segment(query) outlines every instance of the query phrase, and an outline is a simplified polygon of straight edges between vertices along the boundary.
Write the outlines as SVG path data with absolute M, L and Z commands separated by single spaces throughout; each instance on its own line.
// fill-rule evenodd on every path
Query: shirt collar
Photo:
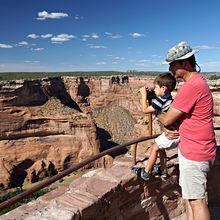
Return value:
M 172 93 L 168 92 L 162 96 L 161 97 L 161 98 L 166 99 L 172 98 L 171 94 Z

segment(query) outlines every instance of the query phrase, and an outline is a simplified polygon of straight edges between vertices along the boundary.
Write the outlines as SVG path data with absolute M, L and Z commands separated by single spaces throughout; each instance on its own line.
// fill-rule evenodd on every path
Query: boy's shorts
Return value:
M 205 195 L 207 182 L 207 174 L 210 169 L 211 163 L 213 161 L 209 161 L 199 162 L 186 159 L 181 153 L 179 149 L 178 151 L 179 161 L 179 171 L 180 169 L 179 184 L 182 189 L 182 197 L 185 199 L 205 199 Z
M 159 149 L 169 149 L 177 147 L 179 142 L 179 138 L 175 139 L 171 139 L 173 140 L 167 138 L 165 135 L 164 131 L 163 133 L 156 138 L 155 141 L 158 146 Z

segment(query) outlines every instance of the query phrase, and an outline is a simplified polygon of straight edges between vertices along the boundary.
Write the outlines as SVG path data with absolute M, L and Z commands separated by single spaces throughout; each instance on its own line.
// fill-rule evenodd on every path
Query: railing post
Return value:
M 149 113 L 148 116 L 148 133 L 149 131 L 148 135 L 152 136 L 152 113 Z
M 152 100 L 156 98 L 156 96 L 153 90 L 148 90 L 147 95 L 147 102 L 149 107 L 152 103 Z M 151 131 L 153 131 L 152 124 L 152 113 L 149 113 L 148 116 L 148 131 L 149 133 L 147 134 L 151 136 L 153 132 Z
M 132 156 L 133 154 L 132 166 L 136 165 L 136 159 L 137 147 L 137 143 L 135 143 L 132 147 Z

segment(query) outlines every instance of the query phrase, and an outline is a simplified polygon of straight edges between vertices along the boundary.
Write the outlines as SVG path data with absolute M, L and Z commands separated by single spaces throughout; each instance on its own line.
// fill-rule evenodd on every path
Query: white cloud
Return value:
M 112 58 L 115 60 L 125 60 L 125 58 L 123 57 L 119 57 L 117 56 Z
M 205 45 L 201 45 L 197 46 L 194 48 L 202 50 L 213 49 L 220 49 L 220 47 L 217 47 Z
M 96 33 L 92 33 L 91 36 L 92 38 L 97 39 L 99 38 L 99 35 Z
M 44 48 L 31 48 L 32 51 L 40 51 L 44 50 Z
M 114 35 L 110 32 L 105 32 L 105 35 L 112 36 L 110 35 Z
M 28 42 L 24 41 L 20 42 L 18 42 L 18 43 L 14 45 L 16 46 L 28 46 L 29 45 Z
M 23 62 L 33 64 L 39 63 L 39 61 L 34 61 L 28 60 Z
M 5 44 L 0 44 L 0 48 L 8 49 L 9 48 L 13 48 L 13 46 Z
M 109 38 L 114 39 L 118 39 L 123 37 L 119 34 L 114 34 L 110 32 L 105 32 L 105 36 L 106 34 Z
M 34 34 L 31 34 L 27 35 L 27 39 L 28 38 L 36 39 L 40 37 L 39 35 Z
M 82 41 L 87 41 L 88 38 L 90 38 L 90 35 L 85 35 L 87 34 L 83 35 L 82 36 Z
M 92 33 L 91 35 L 85 34 L 86 35 L 82 35 L 82 40 L 83 38 L 85 42 L 86 40 L 84 39 L 87 39 L 91 37 L 91 38 L 95 39 L 99 39 L 101 37 L 96 33 Z
M 76 38 L 76 36 L 72 35 L 65 34 L 61 34 L 56 36 L 55 36 L 51 38 L 52 43 L 62 43 L 70 40 L 74 38 Z
M 220 68 L 220 61 L 212 61 L 208 62 L 200 64 L 200 66 L 207 67 L 216 67 Z
M 158 58 L 163 58 L 161 57 L 163 56 L 154 54 L 152 55 L 151 56 L 151 57 Z
M 138 66 L 149 66 L 149 64 L 143 63 L 136 63 L 133 65 Z
M 81 37 L 85 38 L 89 38 L 91 36 L 89 35 L 84 35 Z
M 34 34 L 30 34 L 25 37 L 35 39 L 40 38 L 44 38 L 42 39 L 50 38 L 54 35 L 52 34 L 44 34 L 40 35 Z
M 117 39 L 122 38 L 122 36 L 118 34 L 114 34 L 110 32 L 105 32 L 104 34 L 108 37 L 112 39 Z
M 150 60 L 141 59 L 143 60 L 139 60 L 138 62 L 143 63 L 150 62 Z
M 144 37 L 145 35 L 144 34 L 136 33 L 130 33 L 129 35 L 133 37 L 133 38 Z
M 101 62 L 97 62 L 96 65 L 106 65 L 107 63 L 103 61 Z
M 106 46 L 98 45 L 88 45 L 90 48 L 95 49 L 101 49 L 108 48 Z
M 54 35 L 50 34 L 44 34 L 46 35 L 41 35 L 41 38 L 45 39 L 46 38 L 50 38 Z
M 66 17 L 68 17 L 68 14 L 66 13 L 55 12 L 49 13 L 46 11 L 41 11 L 43 12 L 38 12 L 38 18 L 35 19 L 40 20 L 44 20 L 49 18 L 50 19 L 60 19 Z
M 112 39 L 118 39 L 122 38 L 122 36 L 118 34 L 117 35 L 113 35 L 109 37 Z

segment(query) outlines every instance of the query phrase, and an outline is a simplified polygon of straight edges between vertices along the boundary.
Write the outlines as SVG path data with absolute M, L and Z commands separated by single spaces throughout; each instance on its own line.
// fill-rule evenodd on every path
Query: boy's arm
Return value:
M 157 110 L 155 109 L 151 106 L 152 105 L 148 106 L 147 99 L 147 89 L 144 87 L 143 87 L 138 91 L 140 91 L 141 97 L 142 112 L 146 114 L 149 113 L 155 112 Z

